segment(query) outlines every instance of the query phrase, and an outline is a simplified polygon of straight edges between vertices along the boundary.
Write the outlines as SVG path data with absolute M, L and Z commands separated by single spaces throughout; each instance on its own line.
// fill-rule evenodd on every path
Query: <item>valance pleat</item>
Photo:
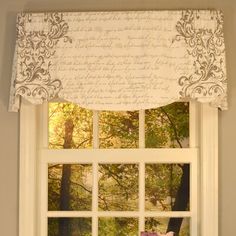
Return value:
M 194 99 L 200 102 L 209 102 L 212 106 L 227 109 L 227 85 L 225 59 L 225 49 L 223 31 L 223 17 L 222 12 L 214 10 L 185 10 L 181 11 L 131 11 L 109 12 L 75 12 L 21 13 L 17 15 L 17 38 L 13 67 L 9 111 L 18 111 L 20 104 L 20 96 L 34 104 L 38 104 L 57 98 L 76 103 L 85 108 L 97 110 L 139 110 L 159 107 L 176 101 Z

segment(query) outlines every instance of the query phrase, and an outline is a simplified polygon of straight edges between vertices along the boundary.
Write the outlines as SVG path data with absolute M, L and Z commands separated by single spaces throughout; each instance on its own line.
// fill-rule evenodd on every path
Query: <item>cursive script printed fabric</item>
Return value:
M 76 103 L 83 107 L 98 110 L 138 110 L 159 107 L 180 100 L 196 99 L 200 102 L 208 102 L 213 106 L 223 109 L 227 109 L 226 92 L 227 88 L 225 62 L 225 49 L 223 33 L 223 17 L 221 11 L 209 10 L 185 10 L 181 11 L 134 11 L 112 12 L 81 12 L 49 13 L 21 13 L 17 15 L 17 36 L 12 78 L 9 110 L 16 111 L 20 108 L 20 96 L 34 104 L 40 104 L 44 101 L 48 101 L 57 98 Z

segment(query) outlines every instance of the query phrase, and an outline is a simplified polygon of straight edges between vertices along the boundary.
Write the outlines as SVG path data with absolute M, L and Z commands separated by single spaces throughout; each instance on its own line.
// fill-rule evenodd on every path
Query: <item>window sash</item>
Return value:
M 138 149 L 99 149 L 99 111 L 93 111 L 93 150 L 86 149 L 66 150 L 48 150 L 48 132 L 44 133 L 43 138 L 46 145 L 40 156 L 40 160 L 46 159 L 46 164 L 45 169 L 47 168 L 47 164 L 58 163 L 64 164 L 69 163 L 71 164 L 76 163 L 93 164 L 93 187 L 92 208 L 92 212 L 53 212 L 48 212 L 43 216 L 45 217 L 54 215 L 54 217 L 62 217 L 66 214 L 70 216 L 83 217 L 87 216 L 92 217 L 92 236 L 98 236 L 98 216 L 108 216 L 112 217 L 119 216 L 127 217 L 136 216 L 139 220 L 139 232 L 144 231 L 145 229 L 145 217 L 152 216 L 161 217 L 165 216 L 174 217 L 190 217 L 190 230 L 192 236 L 197 236 L 197 228 L 191 222 L 197 222 L 197 199 L 193 197 L 197 195 L 197 186 L 196 173 L 193 177 L 192 172 L 197 173 L 196 161 L 197 159 L 197 150 L 184 148 L 177 151 L 177 148 L 145 149 L 145 110 L 139 110 L 139 145 Z M 151 212 L 145 211 L 145 163 L 190 163 L 191 174 L 190 179 L 190 206 L 194 209 L 190 209 L 190 212 Z M 98 164 L 102 163 L 113 163 L 139 163 L 139 212 L 99 212 L 98 209 L 98 183 Z M 190 120 L 189 124 L 190 128 L 196 123 L 194 113 L 191 115 L 190 110 L 195 111 L 196 109 L 196 105 L 192 103 L 189 107 Z M 44 119 L 44 130 L 48 130 L 48 121 L 45 114 Z M 43 107 L 46 115 L 48 110 L 47 104 Z M 44 193 L 48 186 L 44 185 L 42 190 Z M 42 201 L 47 203 L 47 198 Z M 42 174 L 47 176 L 47 172 Z M 46 185 L 48 180 L 47 179 L 45 183 Z M 44 208 L 47 209 L 47 204 Z M 190 129 L 190 134 L 192 133 Z M 190 138 L 195 136 L 190 136 Z M 195 190 L 193 195 L 193 190 Z
M 197 236 L 197 215 L 197 194 L 198 190 L 197 175 L 197 171 L 198 149 L 194 148 L 186 148 L 184 149 L 104 149 L 97 149 L 63 150 L 52 150 L 46 149 L 42 150 L 40 154 L 41 166 L 42 168 L 40 172 L 41 186 L 41 192 L 43 193 L 41 196 L 41 221 L 42 232 L 41 236 L 45 236 L 44 232 L 47 232 L 47 217 L 92 217 L 92 236 L 98 236 L 98 217 L 137 217 L 139 222 L 139 232 L 144 231 L 145 227 L 145 217 L 190 217 L 190 228 L 191 236 Z M 190 211 L 149 211 L 145 210 L 145 164 L 149 164 L 152 163 L 159 164 L 168 163 L 185 163 L 190 164 Z M 93 186 L 92 211 L 48 211 L 48 196 L 47 192 L 48 178 L 48 164 L 93 164 L 93 177 Z M 119 163 L 124 163 L 128 164 L 135 163 L 139 164 L 139 211 L 98 211 L 98 178 L 97 176 L 98 164 L 117 164 Z

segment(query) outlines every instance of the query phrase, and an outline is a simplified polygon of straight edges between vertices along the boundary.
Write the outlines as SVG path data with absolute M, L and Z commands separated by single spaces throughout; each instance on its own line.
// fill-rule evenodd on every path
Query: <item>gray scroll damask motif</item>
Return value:
M 25 95 L 28 97 L 35 97 L 44 100 L 48 100 L 56 95 L 62 87 L 61 81 L 57 79 L 52 79 L 50 74 L 51 60 L 50 60 L 54 55 L 56 50 L 56 46 L 60 40 L 64 40 L 64 42 L 71 42 L 71 39 L 66 35 L 69 28 L 68 24 L 64 21 L 62 13 L 43 13 L 41 18 L 44 29 L 39 29 L 35 28 L 31 29 L 27 29 L 27 24 L 30 24 L 32 20 L 32 13 L 20 13 L 17 18 L 17 46 L 18 64 L 17 69 L 21 76 L 16 78 L 13 86 L 17 87 L 14 95 Z
M 223 16 L 221 11 L 215 11 L 211 12 L 211 20 L 215 20 L 215 28 L 209 28 L 205 26 L 200 28 L 196 27 L 196 21 L 201 21 L 200 15 L 198 11 L 187 10 L 182 12 L 182 18 L 177 22 L 176 27 L 178 34 L 174 39 L 178 41 L 183 40 L 186 44 L 188 54 L 194 58 L 194 73 L 189 75 L 180 77 L 178 81 L 179 85 L 182 87 L 179 93 L 182 98 L 190 97 L 191 98 L 196 98 L 208 96 L 209 97 L 222 97 L 226 96 L 226 75 L 224 63 L 224 52 L 225 54 L 223 31 Z

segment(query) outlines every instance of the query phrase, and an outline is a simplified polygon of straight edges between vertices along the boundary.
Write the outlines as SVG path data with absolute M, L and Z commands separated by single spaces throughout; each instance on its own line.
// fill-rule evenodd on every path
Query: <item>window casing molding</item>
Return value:
M 200 199 L 198 213 L 198 218 L 200 222 L 193 223 L 199 227 L 198 236 L 218 236 L 218 110 L 209 106 L 208 104 L 198 104 L 192 103 L 196 105 L 190 106 L 190 114 L 195 117 L 195 122 L 190 122 L 191 137 L 190 148 L 199 148 L 199 157 L 198 164 L 199 168 L 198 177 L 200 185 L 199 184 L 198 198 Z M 40 167 L 39 157 L 40 155 L 39 150 L 43 147 L 48 147 L 43 138 L 43 131 L 38 127 L 48 127 L 42 115 L 46 113 L 42 106 L 32 105 L 23 100 L 20 113 L 20 159 L 19 202 L 19 236 L 25 236 L 40 235 L 40 224 L 36 223 L 41 216 L 40 205 L 40 199 L 44 193 L 40 192 L 40 179 L 36 177 Z M 93 119 L 99 119 L 95 111 Z M 143 141 L 140 141 L 140 147 L 143 147 Z M 94 147 L 99 145 L 95 142 Z M 93 131 L 98 133 L 98 130 Z

